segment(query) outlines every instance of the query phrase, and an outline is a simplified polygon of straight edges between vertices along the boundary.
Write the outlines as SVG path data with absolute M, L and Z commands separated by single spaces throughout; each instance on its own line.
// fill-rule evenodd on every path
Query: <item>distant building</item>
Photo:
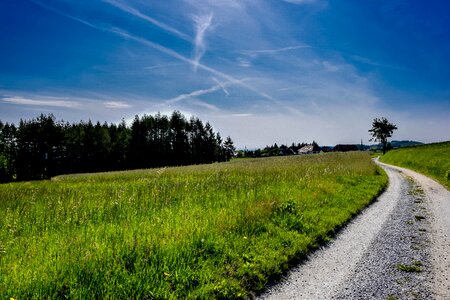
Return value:
M 314 146 L 312 145 L 306 145 L 299 149 L 298 153 L 301 154 L 310 154 L 314 153 Z

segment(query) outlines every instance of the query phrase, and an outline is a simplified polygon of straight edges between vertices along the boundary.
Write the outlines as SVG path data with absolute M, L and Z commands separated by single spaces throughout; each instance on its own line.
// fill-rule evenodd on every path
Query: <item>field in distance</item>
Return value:
M 372 162 L 368 153 L 356 152 L 238 160 L 217 164 L 97 174 L 61 176 L 49 181 L 0 184 L 0 282 L 0 295 L 20 299 L 47 298 L 55 299 L 66 298 L 86 299 L 91 298 L 137 298 L 141 299 L 164 298 L 245 298 L 264 288 L 268 281 L 281 275 L 291 262 L 301 258 L 332 236 L 336 230 L 367 205 L 384 189 L 387 183 L 386 175 Z
M 414 147 L 397 149 L 389 152 L 380 159 L 383 162 L 411 169 L 432 177 L 445 186 L 450 190 L 450 141 L 446 142 L 422 145 Z

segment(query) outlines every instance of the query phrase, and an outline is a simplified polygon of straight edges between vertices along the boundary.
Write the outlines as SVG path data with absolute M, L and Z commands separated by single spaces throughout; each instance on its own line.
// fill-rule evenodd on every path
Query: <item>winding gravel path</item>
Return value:
M 306 261 L 289 272 L 282 282 L 269 288 L 259 299 L 446 299 L 450 299 L 450 192 L 439 184 L 425 176 L 409 170 L 376 162 L 387 172 L 389 179 L 389 186 L 376 202 L 366 209 L 343 230 L 334 241 L 310 255 Z

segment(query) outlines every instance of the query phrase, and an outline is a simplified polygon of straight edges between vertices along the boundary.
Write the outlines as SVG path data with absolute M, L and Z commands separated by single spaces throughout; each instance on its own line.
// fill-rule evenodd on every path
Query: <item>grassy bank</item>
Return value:
M 7 184 L 0 186 L 0 296 L 18 299 L 49 298 L 53 299 L 69 297 L 77 299 L 96 298 L 124 299 L 129 298 L 149 299 L 216 298 L 244 298 L 263 288 L 269 279 L 280 275 L 292 260 L 302 257 L 322 241 L 328 239 L 338 227 L 367 205 L 387 184 L 386 176 L 372 163 L 368 154 L 362 153 L 335 154 L 240 160 L 227 163 L 186 167 L 58 177 L 51 181 Z
M 449 189 L 450 189 L 450 142 L 446 142 L 442 143 L 438 143 L 394 150 L 389 152 L 380 159 L 383 162 L 396 165 L 414 170 L 434 178 Z

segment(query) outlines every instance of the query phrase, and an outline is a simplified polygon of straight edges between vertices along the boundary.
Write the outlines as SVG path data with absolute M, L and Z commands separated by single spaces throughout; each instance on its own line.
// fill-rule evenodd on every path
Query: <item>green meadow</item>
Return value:
M 89 299 L 202 299 L 247 298 L 262 290 L 267 283 L 279 277 L 289 266 L 332 237 L 336 230 L 371 202 L 387 186 L 387 177 L 371 160 L 368 153 L 343 153 L 236 160 L 216 164 L 119 172 L 60 176 L 48 181 L 0 184 L 0 294 L 3 299 Z
M 450 141 L 441 143 L 428 144 L 414 147 L 397 149 L 389 152 L 386 155 L 382 156 L 380 160 L 387 163 L 392 164 L 411 169 L 432 177 L 448 188 L 450 190 Z

